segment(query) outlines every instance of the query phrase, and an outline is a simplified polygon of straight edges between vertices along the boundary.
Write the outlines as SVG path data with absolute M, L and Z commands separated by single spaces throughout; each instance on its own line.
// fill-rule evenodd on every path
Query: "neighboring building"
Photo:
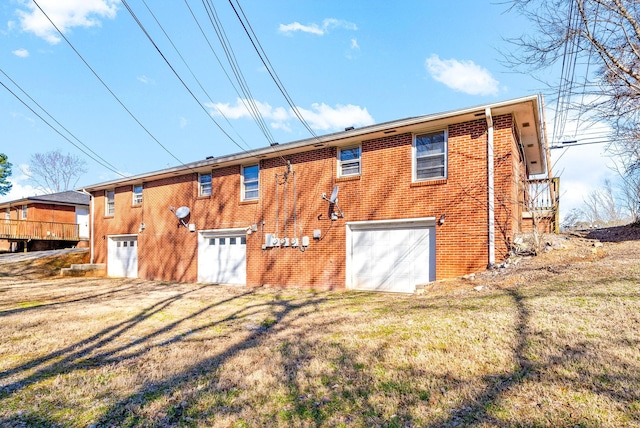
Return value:
M 9 251 L 26 251 L 65 248 L 77 246 L 88 246 L 89 234 L 89 204 L 90 198 L 88 194 L 74 190 L 24 198 L 7 202 L 0 203 L 0 250 Z
M 90 186 L 84 189 L 92 194 L 93 237 L 91 262 L 106 263 L 108 275 L 171 281 L 355 289 L 412 292 L 415 286 L 484 269 L 508 257 L 514 235 L 535 225 L 551 228 L 556 204 L 533 216 L 529 204 L 540 195 L 530 195 L 529 178 L 543 175 L 547 193 L 551 192 L 540 100 L 533 96 L 466 109 L 400 120 L 226 156 Z

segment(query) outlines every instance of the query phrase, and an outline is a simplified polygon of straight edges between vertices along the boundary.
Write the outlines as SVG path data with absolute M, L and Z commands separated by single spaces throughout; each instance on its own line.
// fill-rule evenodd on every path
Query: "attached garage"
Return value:
M 212 283 L 242 285 L 246 284 L 246 233 L 245 229 L 226 229 L 224 230 L 212 230 L 199 232 L 198 241 L 198 282 L 205 283 Z
M 414 293 L 417 285 L 424 284 L 435 280 L 435 218 L 430 218 L 401 220 L 354 222 L 347 223 L 347 288 L 358 290 Z
M 138 256 L 137 235 L 118 235 L 118 236 L 108 236 L 108 253 L 107 272 L 108 276 L 117 277 L 138 278 Z

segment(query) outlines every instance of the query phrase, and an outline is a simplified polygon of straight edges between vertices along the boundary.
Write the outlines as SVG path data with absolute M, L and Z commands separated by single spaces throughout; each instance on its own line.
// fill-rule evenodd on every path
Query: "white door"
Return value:
M 123 235 L 121 236 L 110 236 L 108 239 L 108 252 L 107 275 L 113 277 L 120 277 L 137 278 L 138 274 L 138 260 L 137 235 Z
M 204 283 L 210 283 L 246 285 L 246 242 L 245 229 L 240 230 L 200 232 L 199 236 L 198 251 L 198 281 Z
M 350 235 L 347 241 L 347 255 L 350 259 L 348 265 L 348 288 L 360 290 L 398 292 L 415 292 L 416 286 L 435 280 L 435 227 L 422 223 L 407 223 L 395 222 L 391 223 L 375 222 L 350 226 Z
M 79 226 L 79 238 L 89 238 L 89 209 L 82 207 L 76 207 L 76 222 Z

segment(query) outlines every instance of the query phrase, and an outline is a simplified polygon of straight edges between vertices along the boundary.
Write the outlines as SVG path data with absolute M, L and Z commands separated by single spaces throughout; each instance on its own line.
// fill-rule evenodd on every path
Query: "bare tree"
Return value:
M 572 73 L 565 73 L 559 82 L 549 84 L 557 89 L 560 97 L 568 98 L 578 92 L 593 96 L 587 107 L 596 113 L 595 118 L 606 120 L 623 133 L 637 128 L 639 122 L 640 92 L 640 0 L 511 0 L 512 9 L 518 11 L 533 24 L 536 33 L 509 40 L 516 45 L 516 50 L 506 55 L 509 64 L 527 72 L 544 69 L 561 63 L 563 70 L 570 69 L 575 70 L 575 64 L 584 64 L 581 80 L 577 82 L 579 77 Z
M 588 222 L 596 226 L 604 226 L 619 225 L 629 220 L 624 214 L 622 208 L 617 201 L 613 185 L 610 180 L 605 180 L 603 188 L 594 190 L 584 199 L 585 208 L 583 212 Z
M 72 189 L 77 183 L 82 174 L 87 173 L 86 163 L 82 158 L 68 154 L 62 154 L 59 149 L 44 153 L 37 153 L 32 155 L 27 169 L 22 170 L 36 186 L 39 189 L 46 193 L 53 193 L 60 192 Z

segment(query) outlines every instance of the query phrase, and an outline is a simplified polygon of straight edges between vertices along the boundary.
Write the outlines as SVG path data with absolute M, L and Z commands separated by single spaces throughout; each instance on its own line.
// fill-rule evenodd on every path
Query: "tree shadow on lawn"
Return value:
M 481 381 L 486 387 L 457 406 L 444 416 L 427 424 L 416 413 L 417 406 L 430 406 L 431 389 L 412 388 L 375 375 L 370 367 L 363 366 L 357 349 L 349 349 L 337 341 L 327 345 L 331 356 L 325 357 L 331 364 L 316 385 L 309 385 L 309 375 L 304 373 L 309 361 L 317 356 L 318 347 L 304 336 L 312 330 L 328 331 L 331 324 L 342 321 L 335 318 L 319 325 L 307 322 L 305 317 L 320 309 L 326 299 L 315 293 L 301 299 L 288 300 L 275 293 L 266 300 L 248 304 L 229 314 L 182 333 L 176 331 L 185 321 L 198 317 L 223 305 L 256 293 L 251 290 L 217 301 L 125 345 L 93 354 L 149 318 L 201 287 L 160 301 L 128 319 L 75 344 L 1 374 L 2 378 L 27 371 L 44 364 L 48 365 L 0 390 L 0 399 L 44 379 L 90 367 L 100 367 L 141 357 L 151 349 L 192 340 L 194 334 L 242 318 L 266 311 L 273 316 L 261 324 L 244 328 L 244 338 L 175 375 L 141 385 L 138 391 L 109 406 L 94 426 L 172 426 L 194 424 L 188 415 L 200 412 L 201 398 L 212 395 L 233 397 L 234 390 L 220 385 L 220 366 L 244 352 L 263 345 L 269 339 L 295 326 L 296 334 L 281 342 L 276 354 L 280 359 L 280 378 L 285 390 L 281 409 L 273 409 L 265 423 L 317 426 L 329 425 L 384 426 L 467 426 L 485 423 L 497 426 L 511 426 L 513 422 L 496 417 L 493 411 L 511 389 L 530 381 L 541 383 L 549 381 L 547 370 L 576 362 L 603 351 L 591 348 L 589 343 L 580 343 L 560 349 L 555 357 L 536 363 L 527 356 L 535 333 L 531 329 L 531 314 L 526 300 L 530 298 L 517 289 L 504 289 L 514 303 L 516 342 L 512 352 L 516 367 L 511 372 L 485 376 Z M 578 379 L 568 378 L 564 380 L 577 388 L 587 384 L 593 393 L 604 395 L 628 407 L 640 400 L 639 391 L 622 391 L 615 385 L 619 380 L 640 383 L 631 373 L 624 380 L 608 374 L 610 382 L 599 382 L 595 373 L 580 372 Z M 245 407 L 257 403 L 216 398 L 206 422 L 217 422 L 225 417 L 238 418 Z M 437 385 L 464 384 L 463 378 L 453 380 L 450 375 L 418 370 L 410 375 L 432 377 Z M 393 417 L 379 409 L 379 401 L 387 391 L 406 397 L 393 405 Z M 17 425 L 33 420 L 35 424 L 42 417 L 33 413 L 0 420 L 0 424 Z M 161 415 L 147 416 L 140 410 L 157 403 L 165 408 Z M 517 423 L 525 426 L 541 424 L 539 420 L 522 420 Z M 436 310 L 432 300 L 424 299 L 422 306 Z M 612 366 L 623 367 L 628 363 L 611 358 Z M 350 298 L 343 298 L 336 306 L 349 307 Z M 152 340 L 173 331 L 171 336 L 158 343 Z M 380 349 L 379 361 L 385 360 L 385 349 Z M 470 305 L 466 311 L 478 310 L 480 306 Z M 586 421 L 586 425 L 598 425 L 599 421 Z M 565 421 L 585 424 L 583 417 L 579 420 Z M 415 304 L 411 310 L 419 311 L 421 305 Z M 637 413 L 631 417 L 636 422 L 640 417 Z M 142 349 L 135 349 L 140 345 L 148 345 Z M 361 296 L 353 294 L 356 302 Z M 41 421 L 44 426 L 51 421 Z
M 494 426 L 513 426 L 513 421 L 499 419 L 491 414 L 492 410 L 500 407 L 503 397 L 513 388 L 531 381 L 541 384 L 548 382 L 559 381 L 569 383 L 577 390 L 585 390 L 607 397 L 630 408 L 640 400 L 640 390 L 636 388 L 622 392 L 614 385 L 614 381 L 629 382 L 640 387 L 640 377 L 633 378 L 631 374 L 622 376 L 606 375 L 606 371 L 600 375 L 581 370 L 575 377 L 569 374 L 563 376 L 556 373 L 555 379 L 551 379 L 547 371 L 555 367 L 559 368 L 567 364 L 575 365 L 587 360 L 594 356 L 599 360 L 603 360 L 601 349 L 594 348 L 590 342 L 579 342 L 572 346 L 567 345 L 555 356 L 539 363 L 532 361 L 527 356 L 534 335 L 530 327 L 530 313 L 525 301 L 532 296 L 525 296 L 516 288 L 504 289 L 513 300 L 516 310 L 516 320 L 515 329 L 517 340 L 513 353 L 515 368 L 508 373 L 485 376 L 483 381 L 488 387 L 450 411 L 450 415 L 428 425 L 429 427 L 456 426 L 471 426 L 482 423 L 489 423 Z M 570 420 L 562 421 L 573 426 L 601 426 L 602 422 L 598 420 L 589 421 L 585 415 L 569 415 Z M 609 367 L 628 368 L 628 364 L 611 355 L 606 355 L 606 361 L 612 361 Z M 519 426 L 535 426 L 550 423 L 546 418 L 543 422 L 536 420 L 531 421 L 521 420 L 516 421 Z M 640 409 L 628 416 L 636 422 L 640 421 Z M 612 382 L 602 382 L 603 376 L 607 377 Z M 553 418 L 553 414 L 546 416 Z M 636 366 L 635 373 L 639 372 Z
M 4 386 L 0 391 L 0 400 L 11 394 L 32 384 L 57 375 L 71 372 L 77 369 L 107 365 L 124 358 L 111 359 L 113 355 L 146 342 L 154 337 L 173 330 L 181 323 L 215 307 L 251 293 L 251 291 L 216 302 L 189 316 L 174 322 L 146 336 L 122 346 L 85 358 L 89 354 L 112 343 L 125 333 L 132 330 L 142 322 L 159 313 L 187 295 L 210 286 L 205 285 L 187 292 L 176 294 L 154 304 L 133 317 L 108 327 L 82 341 L 74 343 L 64 348 L 0 373 L 0 380 L 32 369 L 52 361 L 50 365 L 41 368 L 22 379 Z M 133 354 L 126 358 L 133 358 Z

